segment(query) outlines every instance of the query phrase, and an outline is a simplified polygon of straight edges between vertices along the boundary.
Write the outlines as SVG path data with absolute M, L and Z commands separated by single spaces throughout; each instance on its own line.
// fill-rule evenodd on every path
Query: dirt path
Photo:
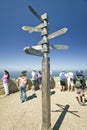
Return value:
M 5 97 L 1 96 L 0 97 L 0 130 L 41 130 L 42 116 L 42 108 L 41 101 L 42 103 L 41 96 L 41 92 L 40 90 L 36 91 L 36 95 L 32 96 L 32 92 L 30 89 L 28 92 L 27 90 L 28 101 L 24 102 L 25 103 L 20 103 L 19 98 L 19 92 L 15 93 Z M 54 130 L 87 130 L 87 105 L 85 106 L 80 106 L 76 100 L 75 97 L 75 92 L 60 92 L 60 90 L 56 88 L 56 89 L 51 90 L 51 128 Z

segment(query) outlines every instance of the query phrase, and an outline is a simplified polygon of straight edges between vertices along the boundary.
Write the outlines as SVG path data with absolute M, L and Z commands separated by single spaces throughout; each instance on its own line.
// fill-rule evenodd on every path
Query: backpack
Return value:
M 76 75 L 81 76 L 83 75 L 83 71 L 82 70 L 78 70 L 77 72 L 76 70 Z
M 61 81 L 65 81 L 66 79 L 65 75 L 66 74 L 62 73 L 60 79 L 61 77 Z
M 76 76 L 76 80 L 75 84 L 76 88 L 81 88 L 82 86 L 83 80 L 83 76 Z

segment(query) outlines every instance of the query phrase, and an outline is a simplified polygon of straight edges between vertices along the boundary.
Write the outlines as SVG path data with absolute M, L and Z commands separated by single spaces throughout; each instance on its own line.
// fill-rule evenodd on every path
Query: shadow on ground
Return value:
M 55 94 L 55 91 L 51 91 L 50 94 L 51 95 Z
M 36 94 L 32 94 L 32 95 L 27 97 L 27 101 L 30 100 L 35 99 L 33 98 L 37 98 Z
M 65 116 L 67 113 L 68 112 L 78 117 L 81 117 L 78 115 L 74 113 L 79 111 L 70 111 L 68 110 L 70 106 L 68 105 L 65 106 L 60 104 L 55 104 L 61 109 L 57 110 L 51 112 L 61 112 L 61 114 L 55 124 L 53 128 L 53 130 L 59 130 L 60 127 L 63 121 Z

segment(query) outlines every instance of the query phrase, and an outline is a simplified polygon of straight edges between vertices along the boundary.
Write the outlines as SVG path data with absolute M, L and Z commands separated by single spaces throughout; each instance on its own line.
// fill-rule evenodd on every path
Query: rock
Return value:
M 19 91 L 19 88 L 15 79 L 9 79 L 9 92 L 12 93 Z
M 30 90 L 32 87 L 32 83 L 30 79 L 28 79 L 27 87 L 26 90 Z
M 5 94 L 3 84 L 2 80 L 0 83 L 0 95 L 1 95 Z
M 9 79 L 9 89 L 10 93 L 14 93 L 18 91 L 19 91 L 19 87 L 17 81 L 18 83 L 18 79 L 17 79 L 11 78 L 13 79 Z M 60 86 L 60 81 L 59 83 L 60 79 L 59 77 L 51 77 L 50 84 L 50 88 L 52 89 L 56 87 L 59 88 Z M 5 94 L 2 80 L 0 83 L 0 95 L 1 95 Z M 27 87 L 26 90 L 30 90 L 32 88 L 32 84 L 31 79 L 28 79 Z M 37 91 L 39 89 L 39 85 L 37 80 L 36 89 Z

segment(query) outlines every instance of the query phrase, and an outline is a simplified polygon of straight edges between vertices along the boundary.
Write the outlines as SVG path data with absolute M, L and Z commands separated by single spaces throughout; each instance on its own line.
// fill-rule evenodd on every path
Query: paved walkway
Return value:
M 42 108 L 41 102 L 42 104 L 41 95 L 42 97 L 41 92 L 40 90 L 36 91 L 36 96 L 34 95 L 32 95 L 32 91 L 31 90 L 27 91 L 28 101 L 24 102 L 25 103 L 20 103 L 19 98 L 19 92 L 15 93 L 5 97 L 1 96 L 0 97 L 0 130 L 41 130 L 42 117 L 41 113 L 42 109 L 41 106 Z M 80 106 L 75 98 L 75 92 L 59 92 L 61 91 L 57 88 L 52 90 L 51 91 L 51 126 L 52 130 L 87 130 L 87 105 L 85 106 Z

